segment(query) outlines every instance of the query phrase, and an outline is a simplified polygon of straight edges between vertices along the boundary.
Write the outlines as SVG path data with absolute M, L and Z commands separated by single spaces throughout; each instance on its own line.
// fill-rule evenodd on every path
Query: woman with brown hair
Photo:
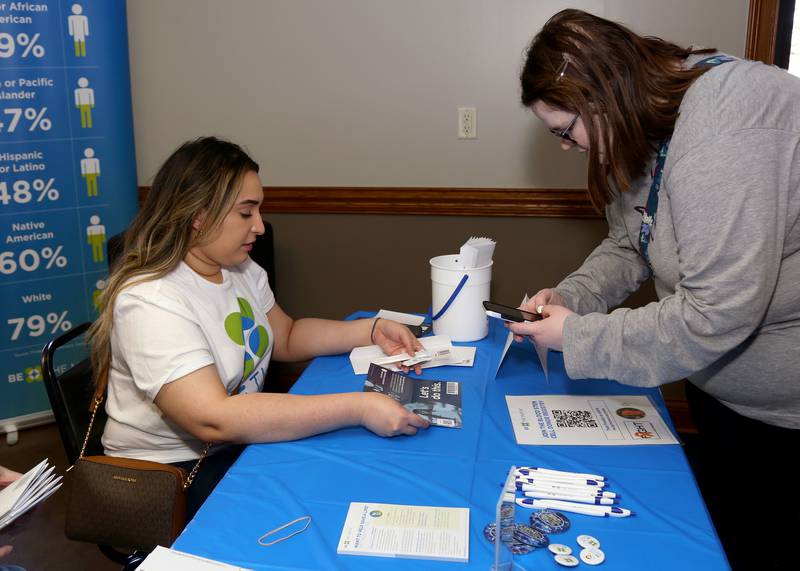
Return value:
M 93 368 L 102 384 L 107 378 L 106 423 L 102 440 L 106 455 L 168 463 L 191 470 L 204 453 L 204 442 L 212 445 L 187 493 L 190 518 L 239 454 L 239 444 L 293 440 L 347 426 L 362 425 L 380 436 L 412 435 L 429 424 L 384 394 L 360 392 L 305 396 L 261 392 L 270 360 L 303 362 L 316 356 L 349 352 L 353 347 L 377 343 L 388 355 L 423 348 L 406 326 L 384 319 L 367 319 L 344 322 L 318 319 L 291 319 L 278 305 L 268 283 L 266 272 L 247 255 L 264 228 L 259 208 L 264 196 L 257 165 L 238 145 L 207 136 L 179 147 L 157 172 L 147 199 L 125 234 L 124 254 L 112 271 L 102 297 L 102 312 L 90 330 Z
M 593 204 L 605 210 L 610 233 L 578 269 L 553 288 L 541 290 L 521 309 L 540 309 L 546 319 L 510 327 L 519 336 L 531 336 L 538 344 L 563 351 L 566 370 L 571 378 L 605 378 L 636 386 L 656 386 L 688 377 L 688 399 L 699 431 L 702 451 L 698 477 L 731 562 L 741 569 L 780 568 L 781 551 L 790 552 L 787 531 L 799 529 L 800 503 L 794 493 L 775 509 L 758 503 L 759 521 L 771 520 L 768 536 L 783 547 L 766 553 L 753 540 L 738 538 L 751 525 L 741 519 L 741 492 L 731 483 L 745 479 L 752 494 L 767 494 L 776 476 L 788 473 L 787 459 L 800 445 L 800 108 L 800 81 L 779 69 L 706 50 L 684 48 L 657 38 L 640 36 L 624 26 L 577 10 L 565 10 L 553 16 L 531 42 L 521 74 L 522 101 L 561 141 L 562 149 L 576 148 L 588 154 L 588 190 Z M 653 278 L 659 300 L 637 309 L 615 308 L 648 279 Z

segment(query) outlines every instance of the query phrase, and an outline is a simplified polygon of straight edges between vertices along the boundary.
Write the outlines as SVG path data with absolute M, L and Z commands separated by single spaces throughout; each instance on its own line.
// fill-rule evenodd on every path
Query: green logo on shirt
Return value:
M 250 304 L 245 298 L 236 297 L 241 311 L 229 314 L 226 318 L 224 324 L 227 335 L 237 344 L 245 348 L 243 380 L 247 378 L 254 369 L 256 363 L 265 353 L 269 345 L 269 336 L 266 328 L 255 323 L 254 313 Z

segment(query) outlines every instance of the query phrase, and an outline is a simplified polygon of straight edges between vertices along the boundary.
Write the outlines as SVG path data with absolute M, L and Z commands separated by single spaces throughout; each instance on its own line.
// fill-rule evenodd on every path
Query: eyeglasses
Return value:
M 561 139 L 570 143 L 574 145 L 578 145 L 577 141 L 571 136 L 571 131 L 575 125 L 576 121 L 580 116 L 580 114 L 576 114 L 570 122 L 565 128 L 561 130 L 557 129 L 550 129 L 550 132 Z

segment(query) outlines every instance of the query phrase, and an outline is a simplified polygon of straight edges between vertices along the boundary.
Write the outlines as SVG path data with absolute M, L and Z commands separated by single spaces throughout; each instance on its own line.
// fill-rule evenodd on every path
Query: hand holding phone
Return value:
M 500 319 L 504 321 L 516 323 L 537 321 L 543 319 L 543 315 L 521 310 L 520 309 L 490 301 L 484 301 L 483 305 L 488 316 Z

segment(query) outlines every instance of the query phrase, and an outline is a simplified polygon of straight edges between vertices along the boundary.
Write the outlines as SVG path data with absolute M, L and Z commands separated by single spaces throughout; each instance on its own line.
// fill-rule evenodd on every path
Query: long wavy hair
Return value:
M 612 184 L 620 191 L 629 191 L 632 181 L 644 174 L 648 160 L 660 141 L 670 137 L 679 114 L 679 107 L 687 89 L 709 68 L 683 69 L 681 64 L 689 55 L 711 53 L 717 50 L 684 48 L 656 37 L 642 37 L 624 26 L 579 10 L 568 9 L 555 14 L 531 41 L 520 76 L 522 105 L 529 107 L 539 100 L 554 108 L 581 115 L 588 137 L 588 192 L 598 211 L 613 200 Z
M 232 208 L 246 173 L 260 170 L 258 165 L 239 145 L 212 137 L 204 137 L 185 143 L 172 153 L 156 174 L 146 200 L 124 234 L 124 248 L 119 260 L 115 263 L 100 299 L 100 314 L 89 329 L 88 336 L 95 379 L 104 382 L 111 362 L 110 342 L 115 301 L 120 291 L 128 286 L 162 277 L 177 267 L 190 248 L 203 243 L 218 230 L 227 214 Z M 200 228 L 193 228 L 194 220 L 202 220 Z

